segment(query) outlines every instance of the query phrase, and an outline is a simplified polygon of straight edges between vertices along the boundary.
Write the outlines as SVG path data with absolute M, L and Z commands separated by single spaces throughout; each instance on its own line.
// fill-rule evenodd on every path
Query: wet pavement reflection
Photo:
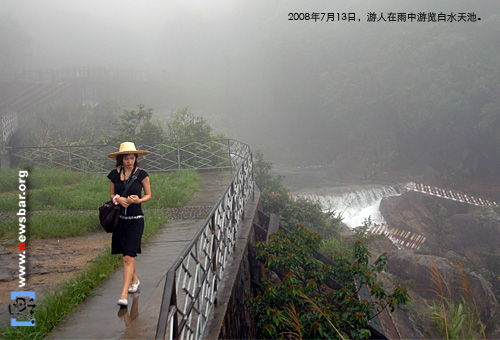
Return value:
M 118 318 L 123 320 L 124 321 L 126 326 L 128 327 L 132 322 L 132 321 L 136 319 L 139 314 L 138 312 L 139 300 L 139 293 L 135 293 L 134 295 L 133 293 L 133 299 L 130 308 L 130 314 L 129 311 L 129 306 L 120 306 L 120 308 L 117 314 Z

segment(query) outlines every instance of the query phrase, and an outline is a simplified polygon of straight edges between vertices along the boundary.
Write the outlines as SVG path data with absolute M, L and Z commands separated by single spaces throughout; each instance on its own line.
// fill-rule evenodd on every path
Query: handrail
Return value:
M 17 130 L 18 126 L 18 116 L 16 112 L 8 112 L 8 113 L 2 116 L 0 116 L 0 143 L 4 143 L 6 144 L 9 139 L 14 133 Z
M 234 139 L 213 139 L 202 141 L 170 141 L 162 143 L 144 144 L 136 143 L 138 149 L 148 150 L 150 154 L 141 158 L 141 166 L 151 172 L 174 171 L 183 168 L 190 168 L 198 170 L 232 169 L 238 166 L 243 155 L 249 152 L 249 146 Z M 74 171 L 92 173 L 107 173 L 114 167 L 115 162 L 107 157 L 108 153 L 116 152 L 117 144 L 104 144 L 102 145 L 80 145 L 58 146 L 24 147 L 10 147 L 13 166 L 19 166 L 30 165 L 44 168 L 59 167 Z
M 157 81 L 162 81 L 167 79 L 167 73 L 163 70 L 157 70 L 153 69 L 147 70 L 113 69 L 85 67 L 72 67 L 74 68 L 52 69 L 28 70 L 17 71 L 2 74 L 0 78 L 0 82 L 9 82 L 42 83 L 57 82 L 71 80 L 75 81 L 80 80 L 96 78 L 108 78 L 120 80 L 126 79 L 129 81 L 138 81 L 142 82 Z
M 251 151 L 248 145 L 242 144 L 238 155 L 242 161 L 234 175 L 231 182 L 225 192 L 220 198 L 196 235 L 167 273 L 156 333 L 156 339 L 165 339 L 168 335 L 168 339 L 200 339 L 203 334 L 211 312 L 216 302 L 217 292 L 224 274 L 230 254 L 233 252 L 238 228 L 243 217 L 243 211 L 246 203 L 254 191 L 253 166 L 253 160 Z

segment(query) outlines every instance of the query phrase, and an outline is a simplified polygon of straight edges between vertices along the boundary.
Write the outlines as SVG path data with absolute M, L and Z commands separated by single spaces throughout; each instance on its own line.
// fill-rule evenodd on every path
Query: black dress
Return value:
M 116 228 L 112 235 L 112 239 L 111 254 L 121 254 L 136 257 L 141 251 L 141 240 L 144 229 L 144 217 L 141 204 L 132 204 L 127 208 L 120 206 L 120 216 L 118 228 Z M 141 181 L 149 175 L 145 170 L 139 168 L 136 172 L 137 178 L 128 189 L 127 196 L 132 195 L 136 195 L 141 198 L 143 186 Z M 107 177 L 114 183 L 115 189 L 115 194 L 121 195 L 125 188 L 127 181 L 120 180 L 120 168 L 110 171 Z

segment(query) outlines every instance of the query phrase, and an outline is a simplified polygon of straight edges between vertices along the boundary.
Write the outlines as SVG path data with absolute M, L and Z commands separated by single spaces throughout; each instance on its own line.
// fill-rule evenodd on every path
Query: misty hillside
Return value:
M 169 113 L 187 105 L 195 112 L 207 118 L 216 130 L 260 148 L 275 162 L 299 164 L 332 164 L 340 171 L 365 168 L 416 171 L 431 167 L 447 174 L 494 179 L 500 164 L 500 52 L 500 2 L 492 0 L 478 2 L 449 0 L 404 2 L 393 0 L 372 2 L 360 1 L 214 1 L 209 5 L 202 1 L 190 1 L 181 4 L 125 1 L 108 1 L 98 4 L 85 1 L 9 1 L 2 7 L 0 27 L 0 42 L 5 52 L 0 59 L 0 74 L 27 69 L 50 69 L 76 66 L 155 70 L 167 74 L 167 82 L 153 92 L 159 95 L 143 104 L 154 107 L 157 119 L 164 119 Z M 388 17 L 390 13 L 439 13 L 477 19 L 469 22 L 386 22 L 366 22 L 369 14 Z M 354 13 L 358 21 L 292 21 L 289 13 Z M 132 105 L 145 101 L 139 97 L 132 103 L 118 103 Z

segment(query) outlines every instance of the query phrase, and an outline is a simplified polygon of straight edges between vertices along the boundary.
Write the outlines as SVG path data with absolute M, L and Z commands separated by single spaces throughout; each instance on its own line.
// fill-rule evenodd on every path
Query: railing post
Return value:
M 181 163 L 180 148 L 180 142 L 177 142 L 177 154 L 178 168 L 180 171 L 181 167 Z
M 232 162 L 231 153 L 230 141 L 231 140 L 227 139 L 227 143 L 228 157 L 230 164 L 231 178 L 233 174 L 233 166 Z
M 165 339 L 167 328 L 171 318 L 170 333 L 170 339 L 178 339 L 179 335 L 177 309 L 176 280 L 175 271 L 168 270 L 166 278 L 164 291 L 160 308 L 160 313 L 164 312 L 165 318 L 163 319 L 159 319 L 157 324 L 157 328 L 155 338 L 157 340 L 161 340 Z
M 214 241 L 212 245 L 212 255 L 211 253 L 212 261 L 212 268 L 214 275 L 214 284 L 213 295 L 215 296 L 214 301 L 214 305 L 217 305 L 217 274 L 218 276 L 217 267 L 217 249 L 219 245 L 220 240 L 218 240 L 217 235 L 217 228 L 215 215 L 214 213 L 211 217 L 211 221 L 213 228 L 214 237 Z
M 68 145 L 68 151 L 69 167 L 70 171 L 72 171 L 72 164 L 71 153 L 71 149 Z

